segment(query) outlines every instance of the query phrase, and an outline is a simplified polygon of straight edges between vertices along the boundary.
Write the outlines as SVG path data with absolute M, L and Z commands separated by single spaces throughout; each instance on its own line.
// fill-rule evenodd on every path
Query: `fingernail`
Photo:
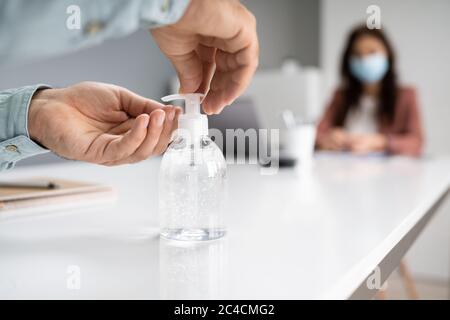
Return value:
M 168 111 L 168 114 L 167 115 L 169 120 L 172 121 L 174 119 L 175 115 L 175 110 L 171 109 L 173 110 Z
M 142 122 L 142 126 L 143 128 L 147 128 L 149 123 L 150 118 L 148 117 L 150 116 L 146 116 Z
M 161 112 L 158 112 L 158 113 L 155 117 L 154 121 L 155 125 L 160 126 L 162 126 L 163 123 L 165 118 L 165 113 Z

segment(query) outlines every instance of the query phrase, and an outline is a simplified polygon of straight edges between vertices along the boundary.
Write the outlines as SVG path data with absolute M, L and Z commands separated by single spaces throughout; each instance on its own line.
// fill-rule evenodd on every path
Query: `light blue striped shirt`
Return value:
M 23 0 L 0 0 L 0 64 L 14 64 L 73 51 L 98 44 L 106 39 L 128 35 L 140 28 L 150 28 L 173 23 L 180 19 L 190 0 L 41 0 L 37 1 Z M 47 151 L 29 138 L 27 123 L 29 104 L 35 91 L 49 86 L 38 84 L 0 92 L 0 170 L 12 168 L 17 161 Z

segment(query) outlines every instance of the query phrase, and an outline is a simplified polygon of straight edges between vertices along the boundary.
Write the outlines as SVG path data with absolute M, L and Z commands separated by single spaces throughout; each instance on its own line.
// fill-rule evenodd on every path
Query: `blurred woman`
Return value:
M 379 152 L 417 156 L 421 154 L 424 141 L 420 115 L 416 93 L 413 88 L 400 86 L 397 82 L 395 66 L 395 56 L 391 45 L 384 33 L 377 29 L 370 30 L 364 26 L 354 29 L 350 35 L 343 56 L 341 66 L 341 85 L 336 91 L 321 120 L 318 129 L 316 144 L 319 149 L 338 151 L 350 151 L 360 154 Z

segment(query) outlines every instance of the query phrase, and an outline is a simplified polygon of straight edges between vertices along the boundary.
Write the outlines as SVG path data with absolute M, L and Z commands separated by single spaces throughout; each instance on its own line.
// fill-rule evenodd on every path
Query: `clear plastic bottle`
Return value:
M 186 113 L 179 116 L 178 127 L 174 140 L 169 146 L 164 155 L 161 164 L 159 182 L 159 203 L 161 236 L 168 239 L 190 241 L 198 241 L 218 239 L 226 234 L 223 213 L 223 206 L 226 195 L 226 163 L 221 151 L 217 146 L 208 136 L 207 116 L 200 114 L 200 101 L 203 95 L 197 94 L 164 96 L 163 101 L 169 101 L 177 99 L 185 99 Z

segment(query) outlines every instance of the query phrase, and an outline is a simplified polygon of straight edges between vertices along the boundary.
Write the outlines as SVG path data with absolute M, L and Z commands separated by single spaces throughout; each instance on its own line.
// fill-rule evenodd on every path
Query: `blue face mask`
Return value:
M 369 84 L 377 82 L 381 80 L 384 76 L 388 70 L 389 66 L 389 62 L 386 56 L 380 53 L 374 53 L 361 58 L 354 56 L 351 57 L 350 62 L 350 70 L 352 75 L 365 84 Z

